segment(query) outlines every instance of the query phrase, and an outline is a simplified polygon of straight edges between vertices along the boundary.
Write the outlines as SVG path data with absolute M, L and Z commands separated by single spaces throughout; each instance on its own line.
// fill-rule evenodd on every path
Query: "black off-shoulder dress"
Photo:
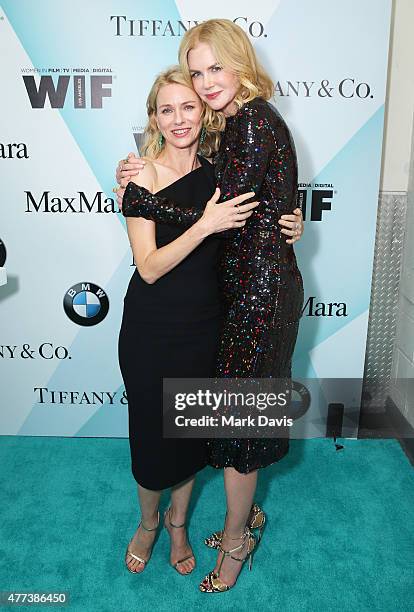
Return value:
M 162 428 L 163 390 L 163 378 L 210 378 L 214 372 L 221 319 L 221 311 L 217 275 L 217 265 L 219 241 L 211 235 L 173 269 L 152 284 L 147 284 L 140 276 L 137 269 L 133 272 L 124 300 L 124 307 L 118 347 L 120 367 L 128 397 L 129 437 L 132 473 L 136 481 L 146 489 L 161 490 L 180 483 L 206 466 L 206 447 L 204 439 L 180 439 L 164 438 Z M 159 192 L 159 196 L 174 198 L 184 209 L 196 199 L 201 212 L 215 189 L 214 172 L 210 163 L 200 157 L 201 166 Z M 175 225 L 156 223 L 156 244 L 161 247 L 176 239 L 185 230 Z M 124 212 L 128 213 L 134 191 L 141 193 L 137 185 L 130 183 Z
M 290 378 L 292 357 L 296 341 L 304 299 L 302 276 L 298 268 L 293 246 L 287 244 L 277 221 L 282 214 L 291 214 L 297 204 L 297 159 L 294 145 L 289 129 L 277 110 L 261 97 L 243 105 L 235 115 L 227 119 L 219 150 L 214 159 L 216 180 L 221 192 L 221 201 L 227 200 L 245 192 L 254 191 L 260 204 L 242 229 L 226 232 L 219 263 L 219 279 L 224 317 L 216 366 L 216 376 L 234 378 Z M 233 467 L 241 473 L 246 473 L 280 460 L 289 450 L 289 435 L 286 429 L 282 437 L 268 439 L 212 439 L 207 442 L 209 464 L 215 467 Z M 191 210 L 184 209 L 171 199 L 152 196 L 143 190 L 139 199 L 130 182 L 124 195 L 125 215 L 137 216 L 186 227 L 197 221 L 202 214 L 195 201 Z

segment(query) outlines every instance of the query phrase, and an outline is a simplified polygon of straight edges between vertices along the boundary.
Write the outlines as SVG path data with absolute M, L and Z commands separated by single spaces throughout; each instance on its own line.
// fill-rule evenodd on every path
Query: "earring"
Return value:
M 200 145 L 203 145 L 205 141 L 206 137 L 206 130 L 205 126 L 203 126 L 201 131 L 200 140 Z
M 158 144 L 160 148 L 163 146 L 164 140 L 163 134 L 160 132 L 158 140 Z

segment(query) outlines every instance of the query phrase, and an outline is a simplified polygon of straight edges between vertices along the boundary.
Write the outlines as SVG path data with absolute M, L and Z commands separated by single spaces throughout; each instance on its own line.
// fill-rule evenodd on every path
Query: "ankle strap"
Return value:
M 151 532 L 157 530 L 157 529 L 159 525 L 160 516 L 159 515 L 159 510 L 157 513 L 157 523 L 155 527 L 151 528 L 149 528 L 145 527 L 141 519 L 140 526 L 146 531 Z
M 248 528 L 246 527 L 242 535 L 242 536 L 234 538 L 229 537 L 229 535 L 227 534 L 225 530 L 223 530 L 223 536 L 224 536 L 228 537 L 229 540 L 245 540 L 245 539 L 249 534 L 250 532 Z
M 222 562 L 224 558 L 226 556 L 232 556 L 230 557 L 236 560 L 240 560 L 240 559 L 233 557 L 232 554 L 233 553 L 237 551 L 242 550 L 246 542 L 247 538 L 251 537 L 251 533 L 249 529 L 246 527 L 244 534 L 240 537 L 236 538 L 230 538 L 228 539 L 235 540 L 242 540 L 241 544 L 235 547 L 228 550 L 223 549 L 222 544 L 222 542 L 219 550 L 223 553 Z M 225 532 L 223 530 L 223 536 Z
M 181 528 L 185 527 L 185 521 L 183 524 L 179 525 L 173 524 L 171 521 L 171 517 L 170 519 L 171 513 L 171 507 L 169 507 L 166 512 L 166 513 L 168 516 L 168 521 L 170 526 L 174 528 Z

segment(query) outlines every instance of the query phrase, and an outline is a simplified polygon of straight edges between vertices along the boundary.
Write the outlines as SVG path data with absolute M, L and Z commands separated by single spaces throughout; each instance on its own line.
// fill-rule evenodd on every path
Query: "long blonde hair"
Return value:
M 157 111 L 157 99 L 159 91 L 164 85 L 173 84 L 181 84 L 194 90 L 192 85 L 183 73 L 180 66 L 172 66 L 158 75 L 155 80 L 148 96 L 146 104 L 148 119 L 147 124 L 144 130 L 144 137 L 143 144 L 140 150 L 141 156 L 146 156 L 152 159 L 156 159 L 160 154 L 164 147 L 164 143 L 160 144 L 160 139 L 161 133 L 157 125 L 155 116 Z M 202 156 L 209 157 L 218 150 L 220 135 L 218 130 L 213 123 L 206 115 L 207 105 L 200 99 L 203 108 L 201 118 L 202 124 L 205 131 L 204 142 L 199 144 L 199 152 Z
M 210 19 L 188 30 L 183 37 L 179 50 L 179 60 L 182 71 L 188 83 L 192 82 L 191 76 L 188 64 L 188 52 L 200 42 L 206 43 L 210 45 L 218 63 L 224 68 L 235 73 L 240 83 L 240 87 L 234 101 L 239 108 L 245 103 L 250 101 L 259 96 L 267 100 L 273 97 L 275 87 L 273 81 L 259 62 L 252 45 L 247 35 L 240 26 L 227 19 Z M 223 113 L 208 109 L 206 115 L 209 121 L 215 128 L 224 129 L 225 121 Z

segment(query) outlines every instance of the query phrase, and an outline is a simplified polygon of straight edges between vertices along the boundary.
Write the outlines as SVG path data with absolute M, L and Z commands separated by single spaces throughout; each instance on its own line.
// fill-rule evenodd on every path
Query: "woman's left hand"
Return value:
M 302 236 L 304 230 L 304 226 L 302 212 L 300 208 L 296 208 L 293 212 L 293 214 L 288 214 L 282 215 L 278 222 L 283 227 L 280 232 L 292 237 L 286 240 L 286 243 L 291 244 L 299 240 Z

